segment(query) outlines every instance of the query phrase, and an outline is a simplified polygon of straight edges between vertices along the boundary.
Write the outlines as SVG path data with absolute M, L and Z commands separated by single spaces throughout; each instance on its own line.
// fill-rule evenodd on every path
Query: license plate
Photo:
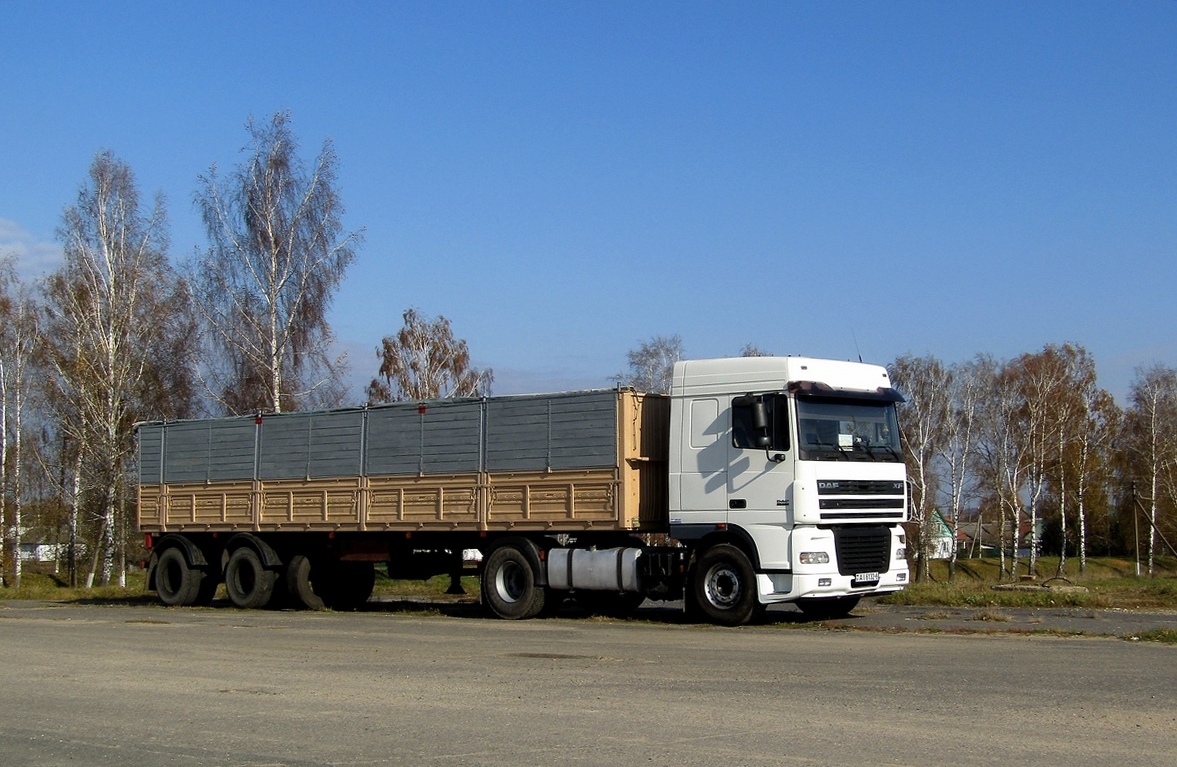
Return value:
M 870 583 L 877 583 L 880 579 L 880 573 L 876 572 L 866 572 L 864 573 L 859 573 L 854 575 L 853 582 L 856 585 L 862 585 Z

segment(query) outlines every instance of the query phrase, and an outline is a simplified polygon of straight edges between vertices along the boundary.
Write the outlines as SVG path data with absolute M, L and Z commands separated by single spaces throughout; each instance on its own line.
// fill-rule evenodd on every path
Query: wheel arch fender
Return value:
M 177 548 L 182 551 L 187 562 L 191 566 L 197 568 L 209 568 L 209 562 L 203 550 L 188 537 L 180 534 L 171 533 L 163 536 L 154 542 L 148 562 L 145 580 L 145 586 L 147 590 L 155 590 L 157 569 L 160 557 L 165 552 L 170 549 Z M 219 569 L 211 573 L 215 576 L 220 576 Z
M 237 549 L 246 546 L 252 548 L 258 555 L 264 567 L 276 569 L 282 567 L 283 563 L 274 548 L 262 539 L 250 533 L 238 533 L 230 538 L 225 544 L 225 551 L 231 553 Z
M 179 534 L 166 534 L 156 541 L 152 549 L 153 562 L 157 562 L 160 554 L 171 548 L 178 548 L 182 549 L 189 564 L 193 566 L 207 566 L 209 563 L 203 550 L 187 537 Z
M 742 527 L 732 525 L 723 530 L 710 533 L 695 543 L 693 555 L 696 559 L 709 549 L 717 545 L 724 544 L 736 546 L 747 556 L 754 570 L 760 572 L 761 568 L 757 545 L 751 535 Z

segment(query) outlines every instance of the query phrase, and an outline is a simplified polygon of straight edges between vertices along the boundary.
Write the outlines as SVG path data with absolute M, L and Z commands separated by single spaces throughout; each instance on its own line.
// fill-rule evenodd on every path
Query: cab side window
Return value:
M 735 448 L 777 451 L 788 451 L 789 442 L 787 397 L 777 394 L 754 395 L 750 394 L 734 398 L 732 405 L 732 443 Z

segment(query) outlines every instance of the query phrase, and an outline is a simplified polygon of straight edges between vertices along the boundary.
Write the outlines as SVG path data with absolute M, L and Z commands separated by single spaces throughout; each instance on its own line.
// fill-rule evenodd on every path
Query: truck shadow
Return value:
M 412 615 L 435 615 L 468 619 L 499 620 L 483 607 L 475 596 L 449 600 L 421 598 L 376 597 L 358 608 L 358 612 Z M 672 625 L 688 625 L 711 626 L 707 622 L 687 615 L 680 602 L 647 602 L 627 617 L 606 616 L 587 611 L 570 598 L 546 618 L 606 622 L 645 622 Z M 812 625 L 835 622 L 815 619 L 790 606 L 782 605 L 771 608 L 749 624 L 754 626 L 777 625 Z M 841 624 L 854 621 L 855 615 L 835 621 Z

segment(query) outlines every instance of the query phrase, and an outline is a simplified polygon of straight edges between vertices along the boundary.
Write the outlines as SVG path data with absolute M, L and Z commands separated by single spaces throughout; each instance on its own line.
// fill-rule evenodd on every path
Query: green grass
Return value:
M 463 599 L 463 595 L 451 595 L 446 593 L 450 586 L 450 576 L 438 576 L 425 580 L 396 580 L 387 578 L 382 567 L 378 567 L 374 596 L 420 598 L 441 601 L 455 601 Z M 462 576 L 461 582 L 466 593 L 465 598 L 477 598 L 479 591 L 479 577 L 472 575 Z
M 949 581 L 946 561 L 933 562 L 931 579 L 913 583 L 905 590 L 879 599 L 884 604 L 954 608 L 1071 607 L 1099 609 L 1177 609 L 1177 558 L 1159 560 L 1158 578 L 1136 577 L 1134 561 L 1121 558 L 1089 559 L 1088 573 L 1080 577 L 1077 560 L 1069 559 L 1065 576 L 1072 584 L 1088 588 L 1087 593 L 1062 593 L 1045 589 L 1005 591 L 994 590 L 992 586 L 1010 583 L 1001 577 L 998 559 L 959 560 L 955 579 Z M 154 601 L 154 596 L 144 593 L 144 572 L 129 573 L 127 588 L 113 586 L 70 589 L 63 575 L 34 572 L 23 573 L 21 589 L 0 587 L 0 599 L 63 601 Z M 379 567 L 374 594 L 378 597 L 400 597 L 442 602 L 477 599 L 479 587 L 478 578 L 472 574 L 462 577 L 465 596 L 446 594 L 450 584 L 449 576 L 439 576 L 426 580 L 390 580 Z M 1054 576 L 1059 561 L 1054 558 L 1042 558 L 1038 562 L 1036 585 Z M 1025 561 L 1020 571 L 1025 572 Z
M 154 601 L 154 595 L 144 592 L 145 572 L 133 571 L 128 574 L 126 587 L 121 589 L 118 585 L 69 588 L 67 575 L 62 574 L 23 572 L 20 589 L 0 587 L 0 600 L 87 601 Z M 417 580 L 393 580 L 386 577 L 383 568 L 378 567 L 374 595 L 427 599 L 431 601 L 458 601 L 464 597 L 446 594 L 451 582 L 448 576 L 438 576 L 425 581 Z M 476 598 L 479 591 L 478 577 L 471 575 L 462 577 L 462 584 L 466 592 L 466 598 Z
M 104 586 L 96 585 L 89 590 L 83 587 L 69 588 L 68 577 L 63 574 L 33 572 L 23 572 L 20 588 L 0 587 L 0 599 L 11 600 L 80 601 L 153 601 L 153 595 L 147 595 L 144 590 L 145 573 L 141 571 L 131 571 L 127 577 L 127 585 L 124 589 L 116 585 Z M 79 581 L 84 583 L 84 576 L 80 576 Z
M 1144 641 L 1157 642 L 1167 644 L 1177 644 L 1177 630 L 1162 628 L 1157 628 L 1126 637 L 1124 638 L 1130 641 Z
M 949 580 L 947 562 L 932 562 L 931 579 L 915 582 L 903 591 L 881 598 L 881 603 L 897 605 L 959 607 L 1070 607 L 1140 609 L 1177 609 L 1177 560 L 1169 558 L 1158 561 L 1158 578 L 1136 577 L 1134 561 L 1118 558 L 1089 559 L 1087 573 L 1079 575 L 1077 560 L 1069 559 L 1063 576 L 1067 581 L 1053 580 L 1058 569 L 1058 558 L 1039 558 L 1035 580 L 1019 580 L 1017 585 L 1035 587 L 1031 590 L 995 590 L 993 586 L 1010 585 L 1010 580 L 1001 576 L 999 559 L 959 560 L 954 579 Z M 1063 592 L 1041 587 L 1044 583 L 1085 587 L 1087 592 Z M 1019 571 L 1024 576 L 1027 563 L 1022 560 Z

